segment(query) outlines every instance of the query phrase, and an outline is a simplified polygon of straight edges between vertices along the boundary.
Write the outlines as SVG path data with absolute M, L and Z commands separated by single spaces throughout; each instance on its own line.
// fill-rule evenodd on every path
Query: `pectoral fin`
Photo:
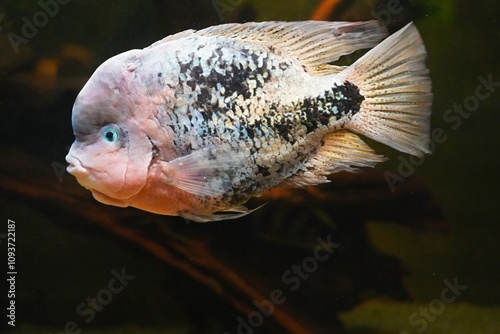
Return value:
M 238 176 L 237 171 L 242 167 L 244 159 L 241 155 L 242 154 L 229 149 L 211 148 L 206 148 L 175 159 L 169 162 L 163 163 L 162 170 L 167 183 L 193 195 L 214 197 L 219 196 L 229 191 Z

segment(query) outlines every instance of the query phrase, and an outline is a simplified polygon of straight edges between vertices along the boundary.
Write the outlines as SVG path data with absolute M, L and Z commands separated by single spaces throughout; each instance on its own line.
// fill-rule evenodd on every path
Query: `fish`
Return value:
M 429 71 L 425 65 L 426 50 L 417 27 L 411 22 L 390 36 L 385 27 L 377 21 L 351 22 L 301 21 L 295 22 L 270 21 L 215 25 L 201 30 L 187 30 L 167 37 L 145 48 L 126 51 L 107 60 L 98 67 L 76 97 L 71 119 L 75 139 L 66 157 L 68 172 L 100 202 L 117 207 L 133 207 L 160 215 L 179 216 L 195 222 L 206 222 L 239 218 L 257 209 L 249 209 L 243 204 L 273 187 L 305 187 L 329 182 L 327 175 L 339 172 L 354 172 L 387 160 L 364 142 L 368 138 L 402 152 L 420 157 L 430 153 L 429 146 L 432 93 Z M 350 65 L 339 65 L 340 58 L 359 50 L 368 50 Z

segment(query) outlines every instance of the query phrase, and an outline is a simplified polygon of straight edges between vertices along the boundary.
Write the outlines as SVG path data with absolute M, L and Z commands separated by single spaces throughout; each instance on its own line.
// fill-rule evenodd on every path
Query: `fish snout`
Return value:
M 87 172 L 86 168 L 82 166 L 82 164 L 79 159 L 70 154 L 68 154 L 65 159 L 66 159 L 67 163 L 69 164 L 67 168 L 67 172 L 75 176 L 75 177 L 82 176 L 87 174 Z

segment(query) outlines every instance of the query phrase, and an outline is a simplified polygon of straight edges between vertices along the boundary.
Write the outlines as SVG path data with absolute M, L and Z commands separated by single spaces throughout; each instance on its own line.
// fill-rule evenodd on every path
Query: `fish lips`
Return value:
M 121 207 L 127 207 L 130 205 L 130 201 L 136 196 L 132 196 L 131 198 L 120 199 L 114 198 L 98 190 L 93 187 L 92 177 L 90 172 L 87 167 L 84 166 L 78 158 L 69 153 L 66 157 L 66 160 L 68 164 L 67 171 L 76 178 L 79 184 L 90 191 L 95 199 L 100 202 L 104 204 L 116 206 Z
M 69 153 L 66 157 L 66 160 L 68 164 L 67 171 L 76 178 L 80 185 L 81 185 L 90 191 L 95 199 L 100 202 L 108 205 L 112 205 L 121 207 L 125 207 L 129 206 L 128 200 L 118 200 L 111 197 L 95 189 L 93 189 L 86 183 L 92 183 L 89 179 L 90 175 L 86 167 L 84 167 L 80 160 Z
M 91 173 L 89 169 L 85 166 L 83 164 L 78 158 L 71 154 L 71 150 L 66 157 L 66 160 L 68 164 L 67 169 L 66 167 L 67 172 L 75 177 L 80 185 L 89 190 L 92 190 L 93 183 L 91 177 Z
M 87 169 L 84 167 L 79 159 L 70 154 L 68 154 L 65 159 L 68 164 L 67 169 L 66 167 L 67 172 L 79 179 L 79 177 L 83 177 L 87 175 L 88 173 Z

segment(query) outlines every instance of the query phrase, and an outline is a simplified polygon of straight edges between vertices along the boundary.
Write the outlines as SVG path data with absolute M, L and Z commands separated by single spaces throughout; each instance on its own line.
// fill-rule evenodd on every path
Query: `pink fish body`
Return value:
M 76 139 L 67 155 L 68 171 L 102 203 L 123 207 L 129 206 L 164 215 L 177 215 L 200 222 L 240 217 L 250 211 L 242 205 L 250 198 L 276 186 L 305 186 L 328 182 L 326 176 L 339 171 L 353 171 L 360 167 L 370 167 L 386 159 L 375 153 L 357 134 L 363 135 L 401 151 L 419 156 L 429 152 L 429 120 L 432 96 L 430 79 L 424 63 L 426 52 L 416 27 L 410 24 L 380 42 L 388 34 L 377 22 L 270 22 L 220 25 L 197 31 L 190 30 L 170 36 L 144 49 L 125 52 L 106 61 L 97 69 L 79 94 L 73 107 L 72 122 Z M 366 48 L 373 48 L 349 67 L 331 65 L 341 56 Z

